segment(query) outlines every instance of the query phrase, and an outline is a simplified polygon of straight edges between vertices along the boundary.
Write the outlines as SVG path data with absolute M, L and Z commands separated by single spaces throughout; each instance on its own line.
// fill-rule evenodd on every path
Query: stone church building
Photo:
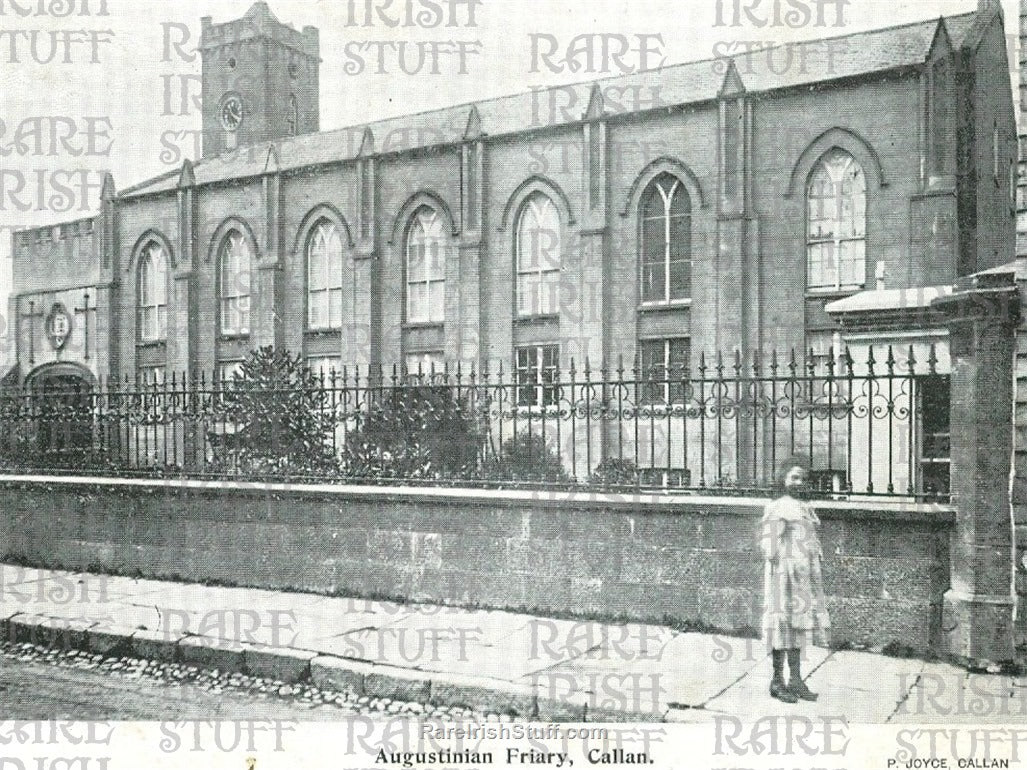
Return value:
M 938 343 L 940 367 L 947 366 L 945 331 L 908 320 L 960 277 L 1008 263 L 1014 253 L 1017 140 L 1002 17 L 997 3 L 983 0 L 976 12 L 803 44 L 801 52 L 765 51 L 521 94 L 338 130 L 319 131 L 319 30 L 294 30 L 258 1 L 242 19 L 202 23 L 203 157 L 172 172 L 120 189 L 107 177 L 97 217 L 17 232 L 13 237 L 14 279 L 9 317 L 16 319 L 17 366 L 7 377 L 13 385 L 60 381 L 228 372 L 256 346 L 273 345 L 301 354 L 315 367 L 505 363 L 524 371 L 619 359 L 660 367 L 696 359 L 698 352 L 805 349 L 823 357 L 833 345 Z

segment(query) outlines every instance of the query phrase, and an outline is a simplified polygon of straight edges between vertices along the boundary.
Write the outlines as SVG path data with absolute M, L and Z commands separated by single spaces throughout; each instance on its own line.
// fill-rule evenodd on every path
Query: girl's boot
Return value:
M 785 683 L 783 673 L 784 665 L 786 654 L 784 650 L 772 650 L 773 676 L 770 686 L 770 696 L 786 703 L 797 703 L 798 699 L 796 695 L 791 691 Z
M 818 695 L 810 690 L 801 678 L 801 649 L 788 649 L 787 655 L 790 671 L 789 691 L 798 699 L 812 702 L 818 700 Z

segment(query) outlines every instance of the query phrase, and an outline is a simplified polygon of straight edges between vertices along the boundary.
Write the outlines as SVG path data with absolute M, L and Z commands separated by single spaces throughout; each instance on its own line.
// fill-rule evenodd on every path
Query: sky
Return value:
M 618 74 L 623 67 L 649 68 L 735 52 L 751 41 L 778 43 L 819 38 L 973 10 L 977 0 L 268 0 L 273 14 L 295 27 L 318 26 L 321 37 L 321 128 L 325 130 L 563 83 L 587 81 Z M 215 23 L 236 19 L 250 9 L 251 0 L 0 0 L 0 312 L 5 316 L 11 283 L 10 230 L 79 218 L 95 213 L 103 170 L 110 170 L 119 189 L 180 166 L 183 159 L 199 155 L 195 139 L 200 123 L 198 96 L 200 17 L 210 15 Z M 35 119 L 44 121 L 44 142 L 12 147 L 12 135 Z M 576 39 L 593 45 L 593 65 L 573 68 L 565 55 Z M 1008 36 L 1016 33 L 1018 12 L 1016 0 L 1003 0 Z M 52 206 L 52 182 L 73 186 L 74 193 Z M 400 71 L 396 41 L 407 43 L 409 74 Z M 24 185 L 18 209 L 10 190 L 21 181 Z M 5 351 L 6 324 L 0 323 L 0 365 Z M 65 140 L 50 144 L 52 125 Z M 428 53 L 419 72 L 413 54 Z M 603 55 L 603 44 L 610 55 L 627 46 L 620 59 Z M 787 11 L 798 6 L 808 12 L 789 17 Z M 43 180 L 47 193 L 40 202 L 38 181 Z M 437 68 L 430 52 L 439 50 Z M 66 15 L 48 15 L 51 8 Z

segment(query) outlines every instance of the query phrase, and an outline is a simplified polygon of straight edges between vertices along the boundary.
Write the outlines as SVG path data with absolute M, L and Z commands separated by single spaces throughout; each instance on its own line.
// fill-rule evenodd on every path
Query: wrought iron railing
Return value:
M 623 362 L 595 367 L 571 363 L 565 370 L 513 371 L 502 366 L 409 372 L 399 367 L 351 368 L 285 383 L 172 377 L 163 382 L 103 381 L 93 387 L 34 389 L 0 394 L 0 468 L 7 471 L 385 483 L 608 489 L 657 489 L 714 493 L 765 491 L 773 488 L 777 468 L 789 455 L 802 454 L 812 461 L 812 487 L 821 495 L 942 499 L 948 495 L 948 376 L 940 372 L 934 350 L 918 362 L 913 350 L 869 349 L 858 364 L 849 350 L 821 357 L 699 358 L 693 367 L 643 369 Z

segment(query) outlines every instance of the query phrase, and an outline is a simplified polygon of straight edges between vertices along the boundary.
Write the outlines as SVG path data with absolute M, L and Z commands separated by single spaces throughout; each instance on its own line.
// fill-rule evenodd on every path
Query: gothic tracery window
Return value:
M 559 312 L 560 273 L 562 262 L 562 237 L 560 217 L 553 201 L 546 195 L 536 192 L 527 199 L 522 207 L 518 221 L 516 251 L 517 293 L 517 315 L 522 316 L 552 315 Z
M 807 284 L 810 288 L 839 290 L 859 288 L 864 285 L 866 276 L 866 187 L 863 169 L 848 152 L 835 148 L 824 155 L 811 173 L 807 194 L 808 215 L 807 248 Z
M 332 330 L 341 328 L 342 302 L 342 240 L 336 225 L 328 220 L 323 220 L 314 227 L 308 240 L 307 253 L 307 325 L 309 330 Z
M 151 242 L 143 250 L 139 258 L 138 273 L 138 325 L 140 341 L 145 343 L 160 341 L 166 339 L 167 309 L 167 259 L 163 248 L 157 242 Z
M 641 204 L 641 297 L 643 303 L 671 302 L 691 298 L 691 204 L 689 196 L 680 180 L 671 174 L 664 173 L 653 180 L 643 194 Z
M 223 239 L 220 250 L 220 273 L 219 278 L 220 300 L 220 329 L 223 336 L 241 336 L 249 334 L 250 323 L 251 268 L 252 256 L 250 246 L 244 235 L 237 230 L 232 230 Z
M 408 231 L 406 248 L 407 320 L 416 323 L 421 322 L 432 323 L 445 321 L 445 280 L 446 260 L 449 242 L 443 220 L 438 211 L 428 206 L 421 206 L 414 214 Z

